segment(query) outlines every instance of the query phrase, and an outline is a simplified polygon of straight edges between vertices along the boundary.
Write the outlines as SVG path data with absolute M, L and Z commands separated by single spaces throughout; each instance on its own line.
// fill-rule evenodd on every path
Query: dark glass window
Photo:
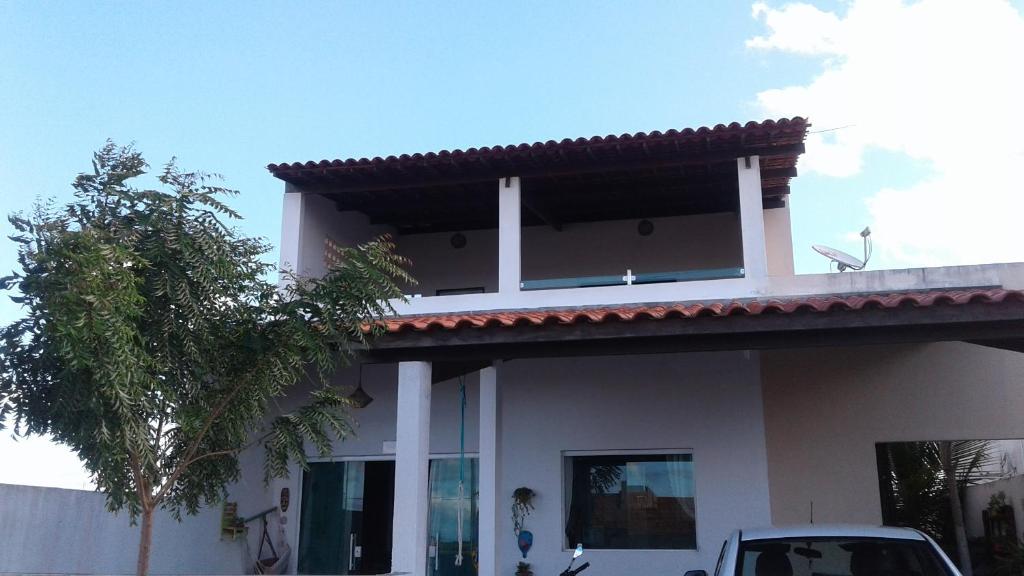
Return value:
M 579 543 L 590 549 L 696 549 L 693 463 L 691 454 L 637 454 L 622 455 L 566 456 L 565 465 L 566 544 L 571 547 Z

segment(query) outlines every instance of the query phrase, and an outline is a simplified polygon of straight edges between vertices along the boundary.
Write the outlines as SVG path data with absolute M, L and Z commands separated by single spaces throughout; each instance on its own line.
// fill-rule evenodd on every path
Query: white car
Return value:
M 961 576 L 956 567 L 931 538 L 919 531 L 907 528 L 849 525 L 822 525 L 812 524 L 736 531 L 723 544 L 713 576 Z M 690 570 L 684 576 L 708 576 L 704 570 Z

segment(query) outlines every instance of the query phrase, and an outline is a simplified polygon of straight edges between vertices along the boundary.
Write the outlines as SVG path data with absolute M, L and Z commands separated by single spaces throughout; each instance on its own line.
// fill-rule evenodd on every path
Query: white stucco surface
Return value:
M 881 520 L 875 446 L 878 442 L 1024 438 L 1024 354 L 957 342 L 920 345 L 804 349 L 763 352 L 764 401 L 773 522 L 783 524 L 808 522 L 813 501 L 814 521 L 825 523 L 844 522 L 878 524 Z
M 694 270 L 742 266 L 738 216 L 731 213 L 648 219 L 654 224 L 654 232 L 647 237 L 637 233 L 638 219 L 586 223 L 566 224 L 561 232 L 542 225 L 523 229 L 523 279 L 529 280 L 583 276 L 624 274 L 628 267 L 635 274 L 644 273 Z
M 763 211 L 764 221 L 765 245 L 767 254 L 768 276 L 792 276 L 794 272 L 794 260 L 790 210 L 787 197 L 787 206 Z
M 646 238 L 637 233 L 637 220 L 566 224 L 560 232 L 545 226 L 522 227 L 521 236 L 522 254 L 521 275 L 524 280 L 622 274 L 629 268 L 635 273 L 695 270 L 713 268 L 737 267 L 742 265 L 738 217 L 734 213 L 651 219 L 656 231 Z M 463 232 L 467 240 L 465 247 L 456 250 L 450 244 L 451 232 L 401 236 L 397 238 L 398 252 L 412 261 L 411 271 L 420 284 L 409 290 L 430 298 L 439 289 L 482 287 L 487 292 L 498 292 L 498 230 L 474 230 Z
M 521 279 L 526 280 L 624 274 L 628 268 L 635 273 L 683 271 L 744 266 L 740 216 L 734 212 L 649 219 L 655 224 L 654 233 L 646 238 L 637 234 L 637 219 L 566 224 L 560 232 L 548 226 L 530 226 L 519 229 Z M 412 260 L 411 271 L 420 284 L 408 287 L 408 294 L 432 298 L 441 289 L 484 288 L 485 292 L 497 294 L 499 277 L 499 229 L 462 231 L 468 242 L 459 250 L 450 246 L 451 232 L 431 233 L 395 236 L 398 252 Z M 301 193 L 291 185 L 286 193 L 281 246 L 281 265 L 312 276 L 324 274 L 324 238 L 342 245 L 354 245 L 395 230 L 388 226 L 370 224 L 368 217 L 353 211 L 339 212 L 331 200 L 315 194 Z M 758 248 L 749 250 L 771 275 L 793 274 L 791 234 L 788 207 L 756 212 L 765 220 L 756 228 Z M 462 297 L 446 296 L 438 309 L 471 309 L 473 299 L 463 302 Z M 606 302 L 622 301 L 615 291 Z M 479 308 L 502 307 L 498 300 Z M 525 298 L 541 301 L 541 294 Z M 713 292 L 727 285 L 712 285 Z M 700 284 L 689 282 L 677 286 Z
M 389 226 L 371 225 L 367 216 L 357 212 L 339 212 L 332 201 L 319 195 L 294 192 L 295 188 L 290 186 L 285 196 L 280 265 L 285 269 L 309 276 L 322 276 L 325 272 L 325 239 L 329 238 L 341 246 L 353 246 L 370 240 L 383 234 L 394 234 Z M 292 228 L 299 225 L 297 232 Z
M 697 551 L 630 551 L 590 550 L 586 559 L 592 563 L 588 576 L 604 576 L 634 573 L 639 565 L 648 574 L 679 574 L 688 569 L 713 569 L 721 543 L 733 529 L 766 524 L 770 518 L 758 358 L 757 353 L 715 353 L 516 361 L 507 363 L 498 378 L 503 390 L 503 490 L 508 503 L 514 489 L 523 485 L 537 491 L 536 509 L 526 523 L 536 538 L 528 559 L 536 574 L 555 574 L 563 568 L 569 556 L 564 547 L 562 455 L 566 451 L 692 450 L 695 475 Z M 502 563 L 510 573 L 519 557 L 509 518 L 498 538 Z
M 410 272 L 419 283 L 409 289 L 410 293 L 421 294 L 426 297 L 434 296 L 439 289 L 449 289 L 482 287 L 487 292 L 498 292 L 498 231 L 494 229 L 464 231 L 467 241 L 462 249 L 454 249 L 451 244 L 451 232 L 397 236 L 397 252 L 411 261 Z
M 131 526 L 126 512 L 116 515 L 106 512 L 104 496 L 98 492 L 0 484 L 0 573 L 79 574 L 134 574 L 138 551 L 139 529 Z M 205 510 L 195 517 L 185 517 L 181 524 L 162 511 L 157 513 L 154 526 L 151 565 L 151 574 L 245 574 L 244 549 L 242 541 L 220 541 L 219 510 Z
M 431 403 L 431 364 L 427 362 L 401 362 L 398 371 L 398 387 L 394 503 L 392 560 L 391 572 L 408 573 L 414 576 L 426 576 L 425 560 L 427 555 L 429 496 L 429 439 Z
M 1024 289 L 1024 263 L 997 264 L 886 270 L 788 276 L 769 276 L 763 279 L 730 279 L 623 286 L 612 286 L 521 292 L 512 295 L 500 294 L 476 294 L 415 299 L 405 303 L 393 302 L 399 314 L 422 314 L 444 312 L 504 309 L 589 306 L 615 304 L 766 298 L 795 298 L 803 295 L 885 293 L 942 289 L 987 288 Z
M 739 210 L 740 214 L 743 262 L 747 277 L 760 278 L 767 276 L 768 272 L 763 202 L 761 184 L 759 156 L 737 158 Z
M 519 558 L 507 505 L 515 488 L 528 485 L 538 493 L 537 508 L 526 522 L 536 537 L 529 559 L 536 573 L 556 573 L 564 567 L 562 456 L 566 450 L 693 450 L 696 481 L 698 551 L 591 551 L 592 576 L 619 574 L 632 568 L 640 560 L 653 573 L 675 573 L 689 567 L 711 567 L 720 542 L 737 526 L 762 525 L 770 521 L 758 354 L 729 353 L 511 361 L 503 364 L 496 375 L 500 393 L 501 493 L 498 497 L 498 565 L 511 575 Z M 368 407 L 355 413 L 360 421 L 357 437 L 335 444 L 336 457 L 392 457 L 384 452 L 384 442 L 394 440 L 397 369 L 393 365 L 369 366 L 364 373 L 364 387 L 376 400 Z M 432 386 L 430 443 L 432 455 L 458 452 L 458 382 L 452 379 Z M 476 453 L 478 444 L 478 376 L 467 378 L 467 452 Z M 301 473 L 292 477 L 292 494 L 300 494 Z M 355 382 L 350 369 L 338 375 L 338 382 Z M 296 505 L 289 522 L 297 526 L 300 512 Z
M 991 497 L 1001 493 L 1005 496 L 1005 503 L 1012 507 L 1018 534 L 1021 532 L 1020 528 L 1024 526 L 1024 475 L 1019 475 L 979 485 L 968 486 L 965 490 L 963 506 L 965 519 L 965 527 L 969 538 L 977 538 L 984 537 L 983 511 L 988 507 Z
M 398 364 L 376 364 L 363 367 L 363 388 L 374 400 L 367 407 L 352 411 L 356 424 L 355 434 L 335 443 L 332 455 L 327 459 L 395 459 L 394 449 L 397 438 L 397 420 Z M 454 379 L 434 384 L 431 390 L 430 415 L 430 454 L 437 456 L 449 456 L 459 452 L 459 381 Z M 291 494 L 291 506 L 286 515 L 285 536 L 293 551 L 297 551 L 299 539 L 298 528 L 301 516 L 302 471 L 298 465 L 292 464 L 290 478 L 272 480 L 270 490 L 261 491 L 262 482 L 245 494 L 238 495 L 239 501 L 254 501 L 253 507 L 263 509 L 276 505 L 281 489 L 287 486 Z M 477 372 L 466 376 L 467 399 L 466 418 L 466 452 L 474 456 L 478 450 L 479 392 Z M 243 477 L 262 480 L 262 454 L 252 451 L 243 467 Z M 359 372 L 357 367 L 349 366 L 339 370 L 332 381 L 333 385 L 353 387 L 358 383 Z M 286 411 L 297 405 L 308 391 L 300 387 L 280 404 Z M 290 568 L 293 574 L 297 567 L 297 553 L 292 553 Z M 314 461 L 321 459 L 310 446 L 306 451 Z

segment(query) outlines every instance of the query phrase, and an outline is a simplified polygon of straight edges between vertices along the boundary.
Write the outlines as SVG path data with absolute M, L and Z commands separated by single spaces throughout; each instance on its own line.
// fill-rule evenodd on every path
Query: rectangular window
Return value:
M 590 549 L 696 549 L 696 537 L 694 494 L 694 476 L 692 453 L 668 454 L 572 455 L 565 457 L 565 509 L 567 546 L 572 547 L 579 543 Z

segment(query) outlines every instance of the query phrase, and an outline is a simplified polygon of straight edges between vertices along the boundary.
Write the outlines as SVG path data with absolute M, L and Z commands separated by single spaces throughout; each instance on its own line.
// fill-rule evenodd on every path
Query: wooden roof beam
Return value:
M 541 197 L 530 191 L 529 187 L 524 185 L 521 192 L 521 202 L 523 206 L 547 225 L 557 231 L 562 231 L 563 227 L 562 221 L 553 211 L 550 205 Z

